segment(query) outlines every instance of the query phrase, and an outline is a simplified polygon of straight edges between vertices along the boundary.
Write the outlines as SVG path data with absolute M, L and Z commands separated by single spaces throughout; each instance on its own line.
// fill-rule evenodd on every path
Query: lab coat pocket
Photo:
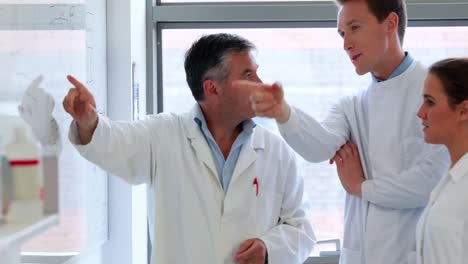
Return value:
M 354 250 L 346 248 L 343 247 L 342 250 L 340 257 L 340 263 L 362 263 L 361 258 L 361 251 L 359 250 Z
M 261 193 L 260 191 L 256 197 L 255 215 L 256 217 L 255 221 L 256 231 L 258 236 L 264 235 L 270 229 L 277 225 L 280 217 L 281 201 L 281 196 L 275 192 L 268 189 L 264 189 Z

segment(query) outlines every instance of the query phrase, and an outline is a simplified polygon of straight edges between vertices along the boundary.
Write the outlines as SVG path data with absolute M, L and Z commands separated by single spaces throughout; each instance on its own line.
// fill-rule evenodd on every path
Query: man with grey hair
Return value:
M 236 89 L 231 84 L 238 79 L 260 83 L 255 62 L 251 52 L 254 47 L 252 43 L 238 36 L 227 34 L 215 34 L 202 37 L 193 44 L 186 54 L 185 67 L 187 82 L 197 102 L 191 112 L 181 115 L 162 113 L 137 122 L 114 122 L 96 113 L 94 97 L 82 84 L 72 77 L 67 77 L 73 85 L 63 103 L 65 109 L 74 119 L 70 131 L 70 140 L 84 157 L 132 184 L 147 183 L 154 199 L 153 244 L 152 263 L 194 263 L 198 264 L 245 263 L 261 264 L 268 263 L 303 263 L 313 248 L 315 237 L 309 221 L 309 208 L 304 195 L 304 183 L 297 170 L 294 153 L 280 138 L 252 121 L 254 114 L 249 104 L 250 89 Z

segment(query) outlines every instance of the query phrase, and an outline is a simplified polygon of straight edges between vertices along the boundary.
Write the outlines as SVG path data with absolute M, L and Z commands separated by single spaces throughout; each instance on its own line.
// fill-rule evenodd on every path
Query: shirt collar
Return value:
M 467 176 L 468 176 L 468 152 L 467 152 L 459 159 L 449 172 L 452 178 L 455 182 L 461 179 L 462 177 Z
M 204 125 L 204 127 L 208 126 L 206 124 L 206 120 L 199 104 L 197 103 L 194 109 L 194 120 L 198 125 L 201 129 Z
M 392 73 L 387 80 L 389 80 L 400 75 L 408 69 L 413 62 L 414 61 L 410 54 L 407 52 L 405 52 L 405 58 L 402 62 Z M 378 82 L 382 82 L 383 81 L 379 79 L 372 74 L 372 79 L 374 83 Z
M 200 129 L 204 130 L 205 129 L 203 128 L 208 129 L 207 125 L 206 120 L 199 104 L 197 103 L 194 110 L 194 120 L 198 125 Z M 247 132 L 245 133 L 251 134 L 253 133 L 253 129 L 256 127 L 256 123 L 251 119 L 248 119 L 242 122 L 242 132 Z

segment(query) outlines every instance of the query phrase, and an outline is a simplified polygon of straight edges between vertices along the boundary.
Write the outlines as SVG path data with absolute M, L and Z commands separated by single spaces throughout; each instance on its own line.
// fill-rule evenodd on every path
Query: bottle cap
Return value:
M 26 141 L 35 140 L 31 127 L 27 124 L 25 123 L 20 123 L 16 125 L 14 130 L 15 130 L 13 137 L 16 142 L 22 141 Z

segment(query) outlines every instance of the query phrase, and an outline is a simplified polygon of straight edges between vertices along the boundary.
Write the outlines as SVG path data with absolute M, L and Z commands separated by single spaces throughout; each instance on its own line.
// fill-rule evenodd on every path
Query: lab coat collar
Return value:
M 465 176 L 468 176 L 468 152 L 464 154 L 452 168 L 451 170 L 450 168 L 449 174 L 454 182 L 456 182 L 458 181 Z
M 190 143 L 195 151 L 197 156 L 204 164 L 209 170 L 211 175 L 218 185 L 222 191 L 222 185 L 219 179 L 215 163 L 214 158 L 209 147 L 208 143 L 198 125 L 194 120 L 195 114 L 195 106 L 191 112 L 184 115 L 183 121 L 185 129 L 185 132 L 187 139 Z
M 198 105 L 195 105 L 190 112 L 185 115 L 184 120 L 185 133 L 187 138 L 196 152 L 199 159 L 207 166 L 216 182 L 218 182 L 219 187 L 222 189 L 221 183 L 217 175 L 217 171 L 212 153 L 206 140 L 198 124 L 194 120 Z M 256 151 L 260 149 L 264 149 L 265 144 L 264 139 L 259 133 L 255 133 L 257 127 L 255 127 L 252 135 L 248 141 L 243 146 L 231 180 L 231 185 L 236 179 L 236 178 L 256 160 Z
M 186 117 L 188 119 L 184 121 L 186 130 L 187 138 L 191 139 L 204 140 L 206 141 L 202 133 L 198 124 L 194 120 L 197 116 L 197 111 L 200 111 L 199 105 L 195 104 L 191 111 L 190 111 Z M 263 137 L 259 137 L 255 131 L 257 128 L 257 124 L 253 120 L 249 120 L 243 123 L 243 129 L 246 130 L 252 129 L 253 131 L 251 140 L 245 144 L 243 148 L 250 147 L 256 150 L 260 149 L 264 149 L 265 143 Z
M 215 141 L 212 135 L 207 126 L 207 123 L 203 113 L 199 104 L 196 104 L 193 110 L 194 116 L 194 120 L 198 125 L 205 137 L 209 138 L 209 140 L 214 142 Z M 252 119 L 247 119 L 241 123 L 242 127 L 242 133 L 238 136 L 250 136 L 253 132 L 254 127 L 255 129 L 256 124 Z M 243 135 L 243 134 L 247 134 L 248 135 Z

